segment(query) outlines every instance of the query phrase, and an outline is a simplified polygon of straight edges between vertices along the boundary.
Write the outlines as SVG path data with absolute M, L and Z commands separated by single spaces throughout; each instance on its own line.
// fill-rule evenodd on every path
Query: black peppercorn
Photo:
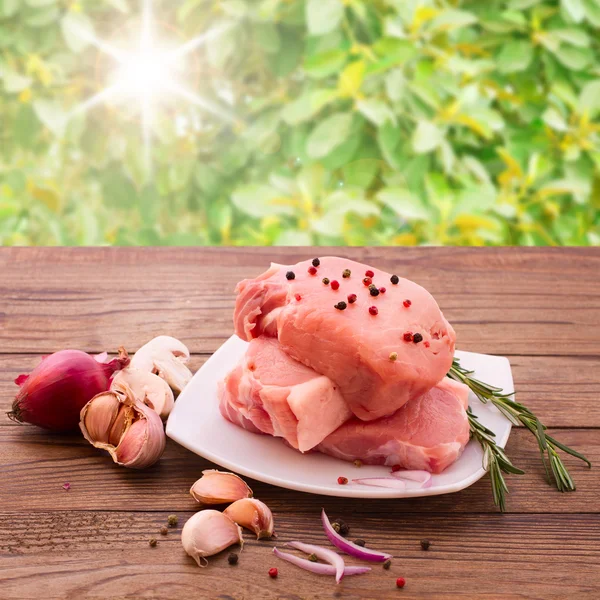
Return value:
M 396 275 L 392 275 L 390 279 L 391 283 L 395 285 L 397 285 L 399 282 L 399 277 Z
M 366 544 L 365 540 L 359 538 L 359 539 L 354 540 L 354 544 L 360 546 L 364 547 Z
M 238 554 L 237 554 L 233 552 L 228 555 L 228 563 L 231 565 L 236 565 L 238 562 Z
M 286 279 L 289 280 L 294 280 L 295 278 L 295 273 L 291 271 L 288 271 L 286 274 Z
M 413 341 L 415 344 L 420 342 L 423 340 L 423 336 L 419 333 L 415 333 L 413 336 Z
M 344 310 L 348 307 L 347 306 L 346 302 L 342 301 L 340 301 L 333 307 L 339 310 Z
M 333 527 L 336 531 L 342 535 L 347 535 L 349 532 L 349 527 L 346 522 L 341 519 L 337 519 L 332 522 Z
M 370 295 L 375 297 L 379 295 L 380 293 L 379 289 L 378 289 L 374 286 L 369 288 L 370 294 Z
M 424 539 L 420 541 L 420 543 L 422 550 L 426 551 L 429 549 L 430 545 L 430 541 L 426 539 Z
M 388 559 L 383 563 L 383 568 L 387 570 L 389 570 L 389 569 L 391 565 L 391 561 L 392 560 Z
M 319 258 L 315 258 L 312 260 L 312 264 L 314 267 L 318 267 L 320 265 L 320 261 Z

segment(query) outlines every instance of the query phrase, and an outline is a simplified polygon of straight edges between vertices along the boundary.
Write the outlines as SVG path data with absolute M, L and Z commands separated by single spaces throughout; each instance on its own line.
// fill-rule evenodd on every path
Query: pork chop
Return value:
M 273 264 L 266 272 L 254 279 L 244 280 L 238 284 L 234 321 L 237 335 L 248 341 L 261 336 L 277 337 L 283 350 L 293 358 L 335 382 L 352 413 L 362 420 L 369 421 L 392 414 L 410 400 L 423 395 L 445 376 L 452 363 L 455 341 L 455 333 L 429 292 L 412 281 L 400 278 L 391 280 L 389 273 L 344 258 L 322 257 L 317 268 L 308 260 L 292 266 Z M 362 282 L 369 270 L 373 272 L 372 283 L 377 289 L 369 288 L 369 281 Z M 344 270 L 349 270 L 351 275 L 344 277 Z M 356 294 L 355 302 L 348 297 Z

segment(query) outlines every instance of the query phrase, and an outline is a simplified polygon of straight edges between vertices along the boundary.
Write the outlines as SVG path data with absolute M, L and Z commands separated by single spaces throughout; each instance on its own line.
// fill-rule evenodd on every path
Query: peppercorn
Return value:
M 308 273 L 312 275 L 316 275 L 317 273 L 317 269 L 313 266 L 312 266 L 308 268 Z
M 299 294 L 295 294 L 295 297 L 296 301 L 300 301 L 301 299 L 301 295 Z
M 380 293 L 383 294 L 386 292 L 386 288 L 384 287 L 380 287 L 379 290 Z
M 168 534 L 168 528 L 166 526 L 162 526 L 160 530 L 160 534 L 164 536 Z
M 413 334 L 410 332 L 405 332 L 403 336 L 404 341 L 409 342 L 411 342 L 413 339 Z
M 338 484 L 343 485 L 347 484 L 348 483 L 348 479 L 345 477 L 340 476 L 337 480 Z
M 397 360 L 398 356 L 397 352 L 391 352 L 389 356 L 389 360 L 392 361 L 392 362 Z
M 373 316 L 375 316 L 378 314 L 378 310 L 377 307 L 373 306 L 372 305 L 369 309 L 369 313 Z
M 156 538 L 151 538 L 150 537 L 149 544 L 152 547 L 156 547 L 158 542 L 157 542 Z
M 278 569 L 276 568 L 270 568 L 268 572 L 269 576 L 272 578 L 276 578 L 278 575 Z
M 334 309 L 335 308 L 341 311 L 341 310 L 345 310 L 347 308 L 347 304 L 343 301 L 341 301 L 334 305 Z
M 350 278 L 351 274 L 351 271 L 349 269 L 345 269 L 343 272 L 342 277 L 345 278 Z
M 393 285 L 397 285 L 399 282 L 399 277 L 396 275 L 392 275 L 390 279 L 390 280 Z
M 228 563 L 231 565 L 235 565 L 238 563 L 239 557 L 236 553 L 233 552 L 228 555 Z
M 374 286 L 373 286 L 369 288 L 370 294 L 370 295 L 375 297 L 379 295 L 380 293 L 378 289 Z
M 317 558 L 316 554 L 313 553 L 308 556 L 308 560 L 312 562 L 317 562 L 318 560 L 318 556 Z
M 362 281 L 366 288 L 372 284 L 372 279 L 368 277 L 364 277 Z
M 398 465 L 393 465 L 391 471 L 394 472 L 400 471 L 402 469 L 401 465 L 400 465 L 396 464 Z
M 430 347 L 430 343 L 429 341 L 425 341 L 424 344 L 425 347 L 428 348 Z
M 178 523 L 178 519 L 177 515 L 169 515 L 167 520 L 169 527 L 176 527 Z
M 295 278 L 295 273 L 291 271 L 288 271 L 286 274 L 286 279 L 289 280 L 294 280 Z
M 334 291 L 339 289 L 340 284 L 339 283 L 337 280 L 333 280 L 332 282 L 331 280 L 331 289 L 335 290 Z
M 312 260 L 312 264 L 315 268 L 316 267 L 320 266 L 320 260 L 319 258 L 315 258 Z
M 388 559 L 383 563 L 383 568 L 387 570 L 389 570 L 391 565 L 391 561 L 392 560 Z
M 354 544 L 359 546 L 364 547 L 366 544 L 365 540 L 359 538 L 359 539 L 354 540 Z
M 365 272 L 365 276 L 370 278 L 374 277 L 374 272 L 372 270 L 368 270 Z
M 415 333 L 413 336 L 413 342 L 416 344 L 422 341 L 423 340 L 423 336 L 419 333 Z
M 357 299 L 357 295 L 355 294 L 351 294 L 347 297 L 349 305 L 355 303 Z
M 420 543 L 422 550 L 426 551 L 429 549 L 430 545 L 430 541 L 426 539 L 422 539 L 420 542 Z
M 346 522 L 341 519 L 335 519 L 332 523 L 336 532 L 340 534 L 346 536 L 349 532 L 349 527 Z
M 402 588 L 405 586 L 406 582 L 404 578 L 403 577 L 399 577 L 396 581 L 396 585 L 398 588 Z
M 361 467 L 362 465 L 362 461 L 358 459 L 357 459 L 353 461 L 353 464 L 357 467 Z
M 322 279 L 322 283 L 325 285 L 329 285 L 330 281 L 329 279 L 325 277 L 325 278 Z
M 411 300 L 407 299 L 403 301 L 403 302 L 404 307 L 406 308 L 410 307 L 412 303 Z

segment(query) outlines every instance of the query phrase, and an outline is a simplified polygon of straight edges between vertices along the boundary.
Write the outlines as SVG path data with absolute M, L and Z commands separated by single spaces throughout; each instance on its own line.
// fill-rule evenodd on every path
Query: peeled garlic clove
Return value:
M 243 498 L 247 498 L 252 497 L 253 493 L 247 484 L 239 477 L 232 473 L 215 470 L 205 470 L 202 477 L 194 483 L 190 490 L 190 494 L 194 497 L 195 500 L 203 504 L 220 504 L 234 502 Z
M 96 440 L 103 443 L 109 443 L 109 438 L 111 425 L 117 416 L 120 406 L 118 399 L 112 393 L 103 393 L 96 396 L 94 403 L 85 406 L 81 413 L 80 417 L 91 437 Z
M 239 543 L 243 548 L 242 529 L 227 516 L 219 511 L 207 509 L 194 514 L 185 524 L 182 531 L 182 545 L 188 555 L 195 559 L 200 567 L 204 567 L 208 562 L 205 558 L 216 554 L 234 544 Z
M 235 502 L 225 509 L 224 514 L 230 517 L 236 523 L 252 531 L 257 535 L 257 539 L 272 537 L 274 526 L 272 512 L 264 503 L 259 500 L 251 498 L 245 498 Z
M 152 465 L 158 460 L 164 451 L 166 439 L 161 419 L 156 412 L 136 399 L 127 387 L 122 391 L 109 391 L 96 396 L 82 408 L 80 427 L 85 438 L 94 446 L 108 451 L 115 463 L 131 468 L 144 468 Z M 119 408 L 116 412 L 112 423 L 105 419 L 108 424 L 105 431 L 98 430 L 96 421 L 89 420 L 87 416 L 101 413 L 108 402 L 106 396 L 113 399 Z M 94 422 L 95 427 L 88 429 L 87 424 Z M 97 411 L 96 404 L 100 407 Z
M 124 384 L 129 387 L 137 399 L 155 410 L 163 420 L 167 419 L 174 405 L 174 395 L 169 385 L 165 380 L 151 372 L 129 367 L 116 374 L 111 384 L 111 389 L 120 390 Z

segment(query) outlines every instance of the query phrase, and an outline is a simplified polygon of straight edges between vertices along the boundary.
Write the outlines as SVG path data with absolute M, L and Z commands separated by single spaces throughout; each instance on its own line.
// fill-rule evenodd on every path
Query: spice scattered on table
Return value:
M 276 578 L 278 575 L 278 569 L 276 568 L 270 568 L 268 572 L 269 576 L 272 578 Z
M 366 543 L 364 539 L 359 538 L 355 540 L 354 539 L 354 544 L 356 544 L 358 546 L 365 547 Z
M 231 565 L 236 565 L 238 562 L 239 558 L 238 554 L 231 552 L 228 556 L 228 563 Z
M 313 553 L 308 556 L 308 560 L 310 560 L 312 562 L 317 562 L 318 560 L 317 555 Z
M 331 524 L 334 530 L 338 533 L 344 536 L 348 535 L 350 529 L 348 525 L 344 520 L 340 519 L 335 519 Z
M 402 588 L 405 586 L 406 582 L 405 578 L 401 577 L 398 577 L 396 581 L 396 585 L 398 588 Z
M 67 491 L 69 491 L 71 488 L 71 484 L 69 482 L 65 482 L 62 486 L 63 489 Z
M 156 538 L 150 538 L 149 543 L 150 546 L 152 547 L 156 547 L 158 542 Z
M 391 560 L 389 559 L 383 563 L 383 568 L 387 570 L 389 570 L 391 566 Z
M 176 527 L 178 523 L 178 519 L 177 515 L 169 515 L 167 520 L 168 526 L 172 528 Z
M 160 534 L 164 536 L 166 536 L 168 533 L 168 528 L 166 526 L 162 526 L 160 530 Z
M 427 539 L 423 539 L 420 541 L 420 545 L 422 549 L 422 550 L 427 551 L 430 547 L 430 541 Z

